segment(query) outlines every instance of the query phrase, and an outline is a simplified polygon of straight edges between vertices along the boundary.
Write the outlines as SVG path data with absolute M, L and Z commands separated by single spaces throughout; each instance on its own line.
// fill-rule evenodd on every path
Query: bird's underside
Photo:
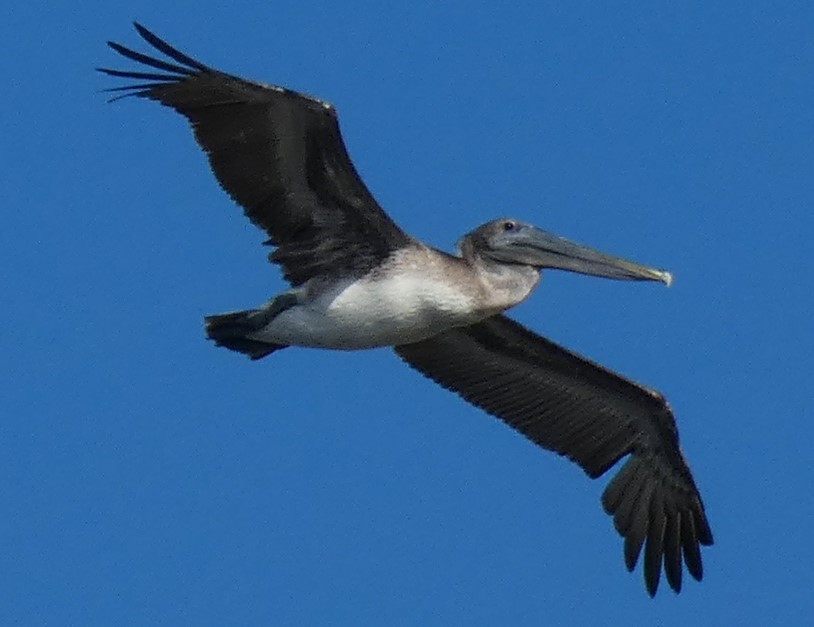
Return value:
M 603 493 L 602 504 L 624 541 L 624 561 L 632 571 L 643 549 L 643 572 L 648 593 L 655 595 L 662 570 L 672 590 L 681 591 L 683 566 L 698 581 L 703 575 L 700 547 L 714 542 L 701 498 L 682 453 L 672 412 L 662 396 L 557 345 L 501 313 L 530 294 L 542 268 L 554 268 L 617 279 L 670 282 L 669 273 L 601 253 L 512 219 L 502 218 L 477 227 L 462 239 L 456 256 L 432 249 L 403 232 L 380 207 L 359 176 L 345 148 L 334 108 L 329 103 L 282 88 L 251 81 L 210 68 L 170 46 L 137 23 L 138 34 L 164 58 L 155 58 L 109 41 L 113 50 L 145 67 L 137 71 L 103 69 L 99 71 L 130 82 L 111 91 L 156 101 L 186 116 L 219 184 L 255 224 L 267 233 L 271 259 L 293 287 L 258 308 L 207 317 L 206 332 L 217 344 L 258 359 L 291 344 L 348 350 L 392 345 L 398 356 L 419 372 L 500 419 L 537 444 L 575 461 L 593 479 L 625 460 Z

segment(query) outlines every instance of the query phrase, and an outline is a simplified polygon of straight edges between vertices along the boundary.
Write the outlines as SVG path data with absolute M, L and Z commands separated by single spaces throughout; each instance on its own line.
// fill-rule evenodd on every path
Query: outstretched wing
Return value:
M 197 140 L 207 155 L 214 174 L 225 191 L 242 206 L 250 220 L 269 234 L 269 243 L 277 246 L 269 258 L 283 267 L 285 277 L 296 286 L 315 276 L 362 275 L 411 241 L 378 205 L 354 168 L 341 137 L 335 109 L 330 104 L 284 88 L 253 82 L 215 70 L 176 50 L 141 25 L 134 24 L 140 36 L 170 60 L 154 58 L 109 41 L 108 46 L 125 57 L 149 67 L 151 71 L 126 71 L 104 68 L 98 70 L 111 76 L 139 81 L 109 91 L 155 100 L 178 111 L 189 120 Z
M 473 326 L 453 329 L 418 343 L 395 347 L 397 354 L 418 371 L 477 406 L 498 417 L 536 443 L 576 461 L 592 479 L 602 475 L 626 455 L 630 456 L 602 494 L 604 510 L 614 517 L 615 528 L 624 538 L 624 555 L 627 568 L 632 572 L 644 544 L 644 577 L 649 594 L 655 595 L 663 566 L 669 585 L 678 593 L 682 582 L 682 559 L 691 575 L 699 581 L 703 574 L 700 545 L 712 545 L 713 539 L 699 492 L 679 448 L 678 435 L 671 410 L 662 395 L 638 385 L 551 342 L 501 314 Z

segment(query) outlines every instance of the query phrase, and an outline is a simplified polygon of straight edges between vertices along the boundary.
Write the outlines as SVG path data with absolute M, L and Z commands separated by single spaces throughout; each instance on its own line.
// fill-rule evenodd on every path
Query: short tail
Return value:
M 247 355 L 253 360 L 257 360 L 267 356 L 275 351 L 286 347 L 287 345 L 270 343 L 248 337 L 261 329 L 267 320 L 263 310 L 255 309 L 214 315 L 205 317 L 205 327 L 208 338 L 215 342 L 215 344 Z

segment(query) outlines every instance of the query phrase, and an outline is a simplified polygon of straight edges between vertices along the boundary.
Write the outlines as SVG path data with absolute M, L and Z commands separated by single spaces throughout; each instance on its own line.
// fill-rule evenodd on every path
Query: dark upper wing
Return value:
M 245 80 L 207 67 L 168 45 L 139 24 L 134 24 L 141 37 L 172 61 L 156 59 L 110 41 L 108 45 L 123 56 L 160 71 L 136 72 L 99 68 L 108 75 L 140 81 L 110 90 L 152 99 L 175 109 L 189 119 L 198 142 L 206 152 L 215 175 L 226 192 L 243 207 L 247 216 L 270 235 L 270 243 L 278 247 L 269 258 L 283 267 L 286 278 L 296 286 L 317 275 L 357 274 L 365 272 L 411 240 L 382 210 L 359 177 L 343 144 L 334 107 L 329 104 L 283 88 Z
M 604 510 L 613 515 L 616 528 L 624 538 L 624 555 L 628 570 L 633 570 L 645 540 L 644 573 L 648 593 L 655 595 L 663 565 L 669 585 L 677 592 L 681 588 L 682 558 L 692 576 L 700 581 L 703 571 L 699 545 L 711 545 L 713 540 L 701 498 L 679 447 L 677 429 L 670 409 L 662 396 L 621 377 L 549 341 L 501 314 L 471 327 L 453 329 L 418 343 L 395 347 L 399 356 L 426 376 L 501 419 L 539 445 L 566 456 L 579 464 L 591 478 L 598 477 L 629 453 L 630 457 L 602 494 Z

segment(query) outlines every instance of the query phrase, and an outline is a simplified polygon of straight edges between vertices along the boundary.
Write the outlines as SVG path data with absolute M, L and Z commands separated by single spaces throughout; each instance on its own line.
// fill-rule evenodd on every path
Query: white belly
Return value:
M 498 312 L 478 310 L 472 295 L 460 286 L 452 285 L 417 271 L 410 271 L 388 279 L 376 280 L 363 279 L 347 282 L 283 311 L 252 338 L 274 343 L 340 349 L 360 349 L 416 342 L 456 326 L 472 324 Z

